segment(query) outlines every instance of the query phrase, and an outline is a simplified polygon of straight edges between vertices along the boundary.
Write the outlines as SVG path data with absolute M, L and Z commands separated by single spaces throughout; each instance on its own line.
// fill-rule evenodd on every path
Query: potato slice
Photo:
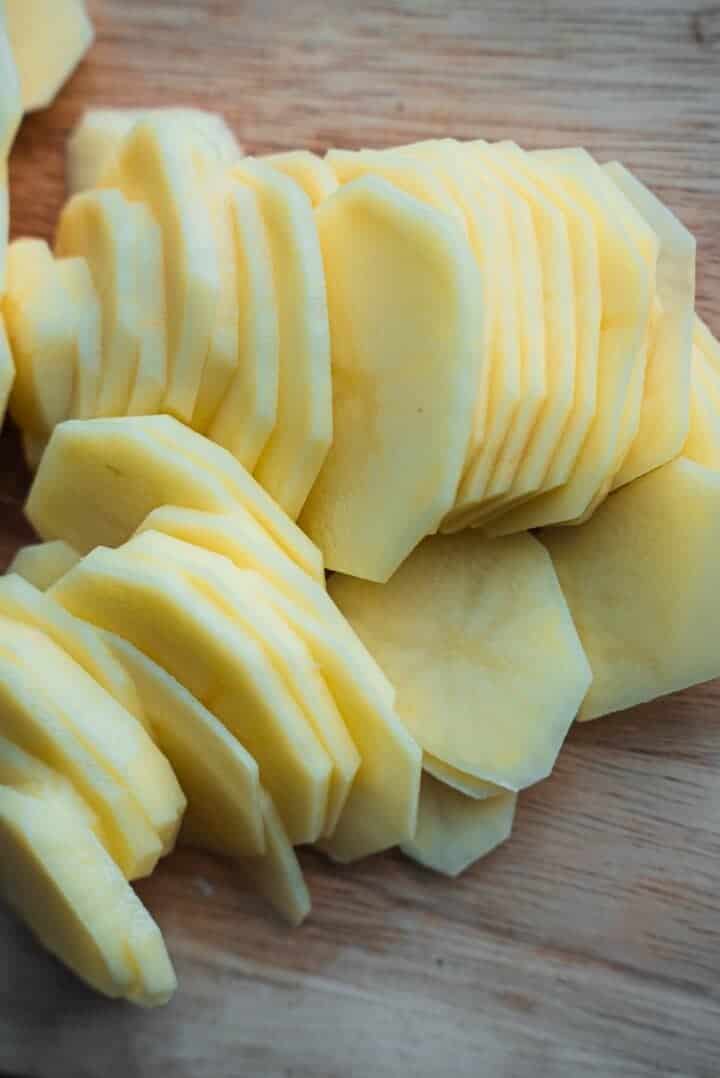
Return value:
M 682 453 L 684 457 L 710 469 L 720 471 L 720 412 L 708 391 L 706 361 L 702 352 L 694 344 L 693 349 L 693 370 L 691 387 L 690 418 L 689 432 Z
M 427 538 L 385 586 L 336 575 L 329 580 L 329 593 L 396 686 L 398 714 L 425 752 L 458 770 L 515 791 L 547 777 L 590 682 L 589 668 L 551 563 L 541 545 L 528 534 L 495 541 L 467 531 L 457 535 Z M 468 707 L 468 701 L 477 701 L 476 708 Z
M 717 374 L 720 374 L 720 343 L 714 336 L 708 327 L 696 313 L 694 320 L 693 327 L 693 338 L 694 344 L 698 347 Z
M 262 159 L 273 168 L 283 173 L 296 182 L 305 193 L 315 207 L 332 195 L 338 186 L 335 174 L 326 161 L 311 152 L 304 150 L 296 150 L 268 155 Z
M 47 244 L 39 240 L 17 240 L 9 246 L 7 260 L 7 291 L 3 301 L 6 328 L 16 371 L 9 404 L 12 415 L 19 427 L 40 438 L 46 438 L 57 423 L 67 418 L 71 404 L 75 374 L 74 337 L 74 322 L 69 313 L 69 303 Z
M 40 942 L 94 989 L 113 998 L 123 997 L 146 1007 L 166 1003 L 176 989 L 176 979 L 158 927 L 79 812 L 52 791 L 32 795 L 0 787 L 0 833 L 4 852 L 0 868 L 0 892 L 33 932 Z
M 599 508 L 591 522 L 579 529 L 543 531 L 542 538 L 550 553 L 593 672 L 593 682 L 577 718 L 589 720 L 717 676 L 720 672 L 716 643 L 720 620 L 712 579 L 720 529 L 720 474 L 681 457 L 618 491 Z
M 36 672 L 16 662 L 9 652 L 0 647 L 0 719 L 4 736 L 69 780 L 97 817 L 102 842 L 127 878 L 134 879 L 150 875 L 163 851 L 161 841 L 128 786 L 97 760 L 96 755 L 77 734 L 65 712 L 47 691 L 38 686 Z
M 327 809 L 323 834 L 327 836 L 333 833 L 359 765 L 359 756 L 323 678 L 304 643 L 272 608 L 258 603 L 255 589 L 246 586 L 255 576 L 240 570 L 223 556 L 158 532 L 145 531 L 128 542 L 121 552 L 140 558 L 160 568 L 164 566 L 177 570 L 260 645 L 327 754 L 331 765 Z
M 481 314 L 474 300 L 480 292 L 479 272 L 465 235 L 452 219 L 408 196 L 381 179 L 369 175 L 341 189 L 318 209 L 317 216 L 328 282 L 333 338 L 335 441 L 301 517 L 301 525 L 322 550 L 329 568 L 385 581 L 421 539 L 437 527 L 453 503 L 464 465 L 473 420 Z M 445 432 L 439 444 L 437 430 Z
M 401 846 L 402 852 L 411 859 L 428 868 L 451 877 L 457 877 L 471 865 L 491 852 L 510 837 L 518 795 L 507 791 L 486 800 L 475 800 L 460 793 L 426 774 L 423 778 L 418 817 L 418 827 L 415 837 Z
M 84 0 L 5 0 L 7 30 L 19 75 L 23 108 L 26 112 L 44 108 L 50 105 L 62 86 L 75 69 L 91 45 L 94 37 L 93 27 L 86 10 Z
M 23 105 L 21 96 L 20 79 L 9 36 L 9 28 L 6 7 L 6 0 L 0 0 L 0 160 L 6 161 L 22 117 Z M 0 186 L 5 188 L 3 195 L 7 196 L 7 177 L 4 176 Z M 3 278 L 0 272 L 0 292 L 2 292 Z
M 138 349 L 135 375 L 126 412 L 129 415 L 153 414 L 159 411 L 167 389 L 168 379 L 164 258 L 161 230 L 147 207 L 141 203 L 131 203 L 135 232 L 135 265 L 137 304 L 136 308 Z
M 216 246 L 207 239 L 213 235 L 211 217 L 201 191 L 201 181 L 193 154 L 193 141 L 181 138 L 177 126 L 156 115 L 151 115 L 140 120 L 123 141 L 115 158 L 100 180 L 103 187 L 117 188 L 132 202 L 144 202 L 159 224 L 163 237 L 168 340 L 168 385 L 163 407 L 186 422 L 191 422 L 215 325 L 220 287 L 220 273 Z
M 480 800 L 496 796 L 505 792 L 503 787 L 485 781 L 451 766 L 428 753 L 423 753 L 423 771 L 440 782 L 469 797 Z
M 17 574 L 40 591 L 45 591 L 80 560 L 80 556 L 75 550 L 62 540 L 27 545 L 19 549 L 7 570 L 7 574 Z
M 100 306 L 88 264 L 84 258 L 68 258 L 59 260 L 56 264 L 56 271 L 72 314 L 75 327 L 74 338 L 74 373 L 73 390 L 69 413 L 71 418 L 91 418 L 95 416 L 102 376 L 102 331 Z
M 4 319 L 0 311 L 0 427 L 5 416 L 8 401 L 15 377 L 15 367 L 6 332 Z
M 103 359 L 101 383 L 95 411 L 97 415 L 124 415 L 127 409 L 136 375 L 139 349 L 139 309 L 137 279 L 137 216 L 134 209 L 118 190 L 86 192 L 75 196 L 65 205 L 58 223 L 55 246 L 56 253 L 60 258 L 83 257 L 87 262 L 101 306 Z
M 259 763 L 261 780 L 273 797 L 293 843 L 313 842 L 323 830 L 331 762 L 280 678 L 254 639 L 171 567 L 161 570 L 127 553 L 97 549 L 67 574 L 53 589 L 54 596 L 73 613 L 128 640 L 179 681 L 224 724 Z
M 688 432 L 691 371 L 692 327 L 695 298 L 695 239 L 672 213 L 634 176 L 617 161 L 603 165 L 605 171 L 656 234 L 660 244 L 657 268 L 657 293 L 662 310 L 647 364 L 639 430 L 616 479 L 619 486 L 673 459 L 680 453 Z
M 254 469 L 257 479 L 294 520 L 299 515 L 330 447 L 333 428 L 329 325 L 323 264 L 312 207 L 306 195 L 288 178 L 261 161 L 245 158 L 232 168 L 231 175 L 256 193 L 266 229 L 271 255 L 277 305 L 279 374 L 276 424 Z
M 324 580 L 322 558 L 317 548 L 229 453 L 166 415 L 67 423 L 56 428 L 33 484 L 25 512 L 42 538 L 63 538 L 83 554 L 98 545 L 117 546 L 128 539 L 152 509 L 166 505 L 180 505 L 231 514 L 239 505 L 247 510 L 297 564 L 317 580 Z
M 85 825 L 100 837 L 101 831 L 96 816 L 89 806 L 65 777 L 5 737 L 0 736 L 0 787 L 9 787 L 22 793 L 41 796 L 45 793 L 64 803 L 82 819 Z
M 238 568 L 256 571 L 295 603 L 331 627 L 334 634 L 342 639 L 344 646 L 353 657 L 354 664 L 363 669 L 363 675 L 392 707 L 394 700 L 394 689 L 377 664 L 328 596 L 325 586 L 300 568 L 253 517 L 239 506 L 228 516 L 168 506 L 152 511 L 138 529 L 138 534 L 151 529 L 225 556 Z
M 253 758 L 219 720 L 174 678 L 127 641 L 112 633 L 101 632 L 103 640 L 133 679 L 140 694 L 155 740 L 172 765 L 189 803 L 182 828 L 192 819 L 197 833 L 205 836 L 205 848 L 216 850 L 226 856 L 243 857 L 264 853 L 265 846 L 258 766 Z

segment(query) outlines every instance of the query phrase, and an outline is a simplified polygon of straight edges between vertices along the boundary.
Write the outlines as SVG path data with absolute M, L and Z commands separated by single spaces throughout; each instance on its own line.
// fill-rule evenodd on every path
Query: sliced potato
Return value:
M 713 579 L 720 526 L 720 474 L 681 457 L 618 491 L 599 508 L 591 522 L 578 529 L 543 531 L 542 538 L 550 553 L 593 672 L 593 680 L 578 717 L 588 720 L 718 676 L 720 666 L 716 643 L 720 626 Z
M 254 474 L 293 520 L 299 515 L 330 447 L 333 426 L 328 315 L 323 264 L 312 207 L 306 195 L 286 176 L 259 160 L 245 158 L 233 167 L 231 175 L 256 193 L 265 225 L 270 249 L 277 306 L 279 378 L 276 424 L 254 469 Z
M 56 270 L 66 299 L 71 309 L 75 325 L 74 342 L 74 371 L 73 390 L 69 413 L 71 418 L 93 418 L 96 413 L 103 366 L 101 312 L 98 298 L 88 264 L 84 258 L 69 258 L 59 260 L 56 264 Z
M 335 441 L 302 515 L 300 524 L 323 551 L 328 568 L 385 581 L 420 540 L 435 529 L 453 504 L 472 429 L 482 315 L 474 301 L 480 292 L 479 270 L 463 231 L 444 214 L 400 192 L 383 180 L 369 175 L 342 188 L 319 208 L 317 215 L 328 283 L 333 339 Z M 445 432 L 439 445 L 436 431 Z
M 154 414 L 159 411 L 167 389 L 168 380 L 167 359 L 167 341 L 164 261 L 162 235 L 159 227 L 146 205 L 134 202 L 131 206 L 135 229 L 135 264 L 137 303 L 136 307 L 138 348 L 136 371 L 126 411 L 128 415 Z
M 495 541 L 467 531 L 457 535 L 427 538 L 385 586 L 338 575 L 329 579 L 329 593 L 396 686 L 398 715 L 426 753 L 462 772 L 515 791 L 548 776 L 590 681 L 589 668 L 551 563 L 540 543 L 527 534 Z
M 423 770 L 432 777 L 466 796 L 479 800 L 497 796 L 505 791 L 503 787 L 485 781 L 451 766 L 428 753 L 423 753 Z
M 224 724 L 259 763 L 261 780 L 273 797 L 293 843 L 313 842 L 320 834 L 324 825 L 331 761 L 266 656 L 254 639 L 171 567 L 161 570 L 127 553 L 98 549 L 67 574 L 53 589 L 54 596 L 73 613 L 128 640 L 179 681 Z
M 518 795 L 507 791 L 485 800 L 478 800 L 468 797 L 426 774 L 423 778 L 418 816 L 418 827 L 415 837 L 401 846 L 402 852 L 419 864 L 450 877 L 456 877 L 474 863 L 491 852 L 510 837 Z
M 0 427 L 4 419 L 8 402 L 15 377 L 15 366 L 9 344 L 5 327 L 5 321 L 0 311 Z
M 262 795 L 266 854 L 262 857 L 250 858 L 243 862 L 243 870 L 261 893 L 265 896 L 278 913 L 293 926 L 299 925 L 310 912 L 311 902 L 302 871 L 281 819 L 270 796 L 263 790 Z
M 230 212 L 232 220 L 231 233 L 234 241 L 239 314 L 238 355 L 236 370 L 209 428 L 208 435 L 213 441 L 226 448 L 250 471 L 254 469 L 276 423 L 278 396 L 278 313 L 271 255 L 267 233 L 255 192 L 226 177 Z
M 67 778 L 5 737 L 0 736 L 0 787 L 9 787 L 22 793 L 33 795 L 47 794 L 68 805 L 96 835 L 100 836 L 101 831 L 95 814 Z
M 690 422 L 688 435 L 683 450 L 683 456 L 705 467 L 720 471 L 720 412 L 708 391 L 706 361 L 702 352 L 694 345 L 693 350 L 693 370 L 691 388 Z
M 717 374 L 720 374 L 720 342 L 716 339 L 707 325 L 696 314 L 693 325 L 693 340 Z
M 264 853 L 265 844 L 258 764 L 222 723 L 174 678 L 126 640 L 110 632 L 102 632 L 102 638 L 133 679 L 140 695 L 156 742 L 172 764 L 188 801 L 183 830 L 193 820 L 197 836 L 205 836 L 205 846 L 231 857 L 244 857 Z
M 20 79 L 10 40 L 6 6 L 6 0 L 0 0 L 0 160 L 6 161 L 22 117 L 23 107 L 20 84 Z M 0 187 L 4 187 L 4 197 L 7 197 L 7 179 L 4 175 Z M 2 292 L 3 278 L 0 272 L 0 292 Z M 0 256 L 0 266 L 3 261 Z
M 296 150 L 268 155 L 263 160 L 273 168 L 285 174 L 297 183 L 305 193 L 315 207 L 331 195 L 337 189 L 338 183 L 333 171 L 325 160 L 306 150 Z
M 72 73 L 91 45 L 94 35 L 92 24 L 88 16 L 84 0 L 5 0 L 7 29 L 20 80 L 22 104 L 26 112 L 44 108 L 51 104 L 61 87 Z
M 75 550 L 62 540 L 57 540 L 26 545 L 19 549 L 7 570 L 7 574 L 17 574 L 40 591 L 45 591 L 80 560 L 80 556 Z

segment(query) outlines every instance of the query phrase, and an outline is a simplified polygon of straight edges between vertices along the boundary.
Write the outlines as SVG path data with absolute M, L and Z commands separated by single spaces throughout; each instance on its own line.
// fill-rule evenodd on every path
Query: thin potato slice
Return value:
M 27 545 L 19 549 L 7 570 L 7 574 L 17 574 L 40 591 L 45 591 L 80 560 L 80 556 L 75 550 L 62 540 Z
M 720 412 L 708 391 L 706 363 L 705 356 L 697 347 L 693 345 L 693 370 L 691 387 L 690 420 L 689 432 L 682 453 L 684 457 L 710 469 L 720 471 Z
M 367 176 L 342 188 L 316 211 L 328 282 L 333 338 L 335 441 L 302 515 L 300 524 L 323 551 L 329 568 L 385 581 L 421 539 L 436 529 L 454 501 L 472 428 L 482 314 L 474 301 L 480 292 L 479 272 L 465 235 L 452 219 L 408 196 L 377 177 Z
M 48 107 L 89 48 L 94 38 L 93 27 L 87 12 L 85 0 L 4 0 L 7 30 L 20 81 L 22 104 L 25 113 Z
M 474 800 L 426 774 L 423 778 L 418 815 L 418 827 L 415 837 L 401 846 L 402 853 L 423 866 L 450 877 L 456 877 L 476 862 L 490 853 L 510 837 L 518 795 L 507 791 L 486 800 Z
M 247 158 L 232 167 L 231 176 L 256 192 L 265 225 L 271 254 L 277 306 L 279 374 L 276 424 L 254 469 L 257 478 L 293 520 L 299 515 L 330 447 L 333 428 L 329 325 L 323 264 L 312 207 L 306 195 L 287 177 L 260 161 Z
M 67 778 L 36 757 L 27 752 L 17 744 L 0 735 L 0 787 L 9 787 L 19 792 L 34 795 L 48 794 L 67 804 L 97 836 L 101 838 L 101 832 L 96 815 Z
M 75 325 L 74 340 L 74 371 L 73 390 L 69 412 L 71 418 L 90 418 L 95 415 L 102 376 L 102 334 L 100 306 L 87 262 L 84 258 L 60 259 L 56 264 L 56 271 L 71 311 Z
M 15 366 L 7 336 L 4 319 L 0 311 L 0 427 L 4 419 L 15 376 Z
M 136 241 L 135 264 L 137 299 L 137 327 L 138 351 L 135 375 L 127 408 L 127 415 L 153 414 L 159 411 L 167 388 L 167 342 L 164 259 L 161 230 L 146 205 L 134 202 L 131 207 L 134 220 Z
M 20 79 L 9 36 L 5 0 L 0 3 L 0 85 L 2 89 L 0 96 L 0 160 L 6 161 L 22 117 L 23 107 L 20 85 Z M 0 294 L 3 290 L 2 257 L 0 253 Z M 6 176 L 0 182 L 0 186 L 7 194 Z M 0 241 L 0 251 L 3 245 Z
M 700 318 L 696 313 L 694 320 L 693 327 L 693 338 L 694 344 L 698 347 L 717 374 L 720 374 L 720 343 L 714 336 L 708 326 Z
M 428 753 L 423 753 L 423 770 L 432 777 L 468 797 L 480 800 L 496 796 L 504 792 L 503 787 L 485 781 L 451 766 Z
M 262 159 L 273 168 L 283 173 L 293 180 L 305 192 L 314 208 L 337 190 L 338 183 L 334 173 L 326 161 L 311 152 L 304 150 L 296 150 L 269 155 Z
M 398 715 L 426 752 L 455 769 L 515 791 L 547 777 L 590 682 L 589 668 L 551 563 L 540 543 L 527 534 L 495 541 L 467 531 L 457 535 L 427 538 L 385 586 L 336 575 L 329 580 L 329 593 L 396 686 Z
M 593 680 L 578 717 L 586 721 L 718 676 L 720 670 L 717 646 L 720 617 L 713 580 L 720 537 L 720 474 L 681 457 L 620 489 L 599 508 L 591 522 L 577 529 L 556 529 L 543 532 L 541 537 L 551 556 L 592 669 Z

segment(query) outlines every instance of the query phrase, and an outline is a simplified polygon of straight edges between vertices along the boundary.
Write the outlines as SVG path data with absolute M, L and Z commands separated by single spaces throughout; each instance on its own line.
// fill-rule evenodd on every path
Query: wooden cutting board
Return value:
M 0 911 L 0 1075 L 52 1078 L 179 1078 L 455 1076 L 522 1078 L 669 1075 L 717 1078 L 720 1065 L 720 685 L 710 685 L 574 731 L 552 778 L 522 796 L 513 840 L 456 883 L 432 876 L 393 854 L 338 870 L 313 853 L 302 855 L 315 905 L 306 926 L 291 932 L 247 891 L 233 866 L 181 851 L 138 889 L 166 932 L 182 985 L 175 1001 L 163 1011 L 147 1014 L 93 997 L 41 951 L 13 918 Z M 677 0 L 490 0 L 486 2 L 297 0 L 96 0 L 97 45 L 52 109 L 25 122 L 12 159 L 12 233 L 50 236 L 63 196 L 63 149 L 69 128 L 87 105 L 193 104 L 224 110 L 247 149 L 384 145 L 431 136 L 514 138 L 529 147 L 583 143 L 605 160 L 618 156 L 664 197 L 699 238 L 699 311 L 720 330 L 720 7 Z M 0 569 L 28 533 L 19 512 L 27 480 L 11 431 L 0 442 Z

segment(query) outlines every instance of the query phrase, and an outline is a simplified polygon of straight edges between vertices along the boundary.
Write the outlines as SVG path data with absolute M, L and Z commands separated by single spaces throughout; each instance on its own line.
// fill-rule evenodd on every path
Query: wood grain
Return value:
M 245 891 L 234 867 L 184 850 L 139 888 L 166 933 L 182 981 L 178 997 L 164 1012 L 146 1014 L 94 998 L 43 953 L 9 915 L 0 912 L 0 1072 L 44 1078 L 118 1078 L 128 1076 L 379 1078 L 402 1075 L 543 1078 L 669 1075 L 716 1078 L 720 1070 L 720 688 L 716 683 L 573 731 L 553 777 L 523 796 L 512 841 L 455 884 L 432 876 L 392 854 L 346 869 L 330 868 L 317 854 L 302 855 L 315 904 L 308 924 L 291 933 Z M 63 149 L 68 129 L 87 105 L 193 104 L 224 110 L 247 149 L 379 145 L 435 135 L 511 137 L 530 147 L 583 143 L 604 159 L 619 157 L 664 197 L 699 238 L 699 308 L 717 332 L 720 324 L 720 6 L 673 0 L 542 0 L 353 2 L 348 0 L 96 0 L 97 45 L 52 109 L 25 121 L 11 161 L 13 233 L 50 236 L 63 196 Z M 29 533 L 19 511 L 27 480 L 11 430 L 0 441 L 0 567 Z

